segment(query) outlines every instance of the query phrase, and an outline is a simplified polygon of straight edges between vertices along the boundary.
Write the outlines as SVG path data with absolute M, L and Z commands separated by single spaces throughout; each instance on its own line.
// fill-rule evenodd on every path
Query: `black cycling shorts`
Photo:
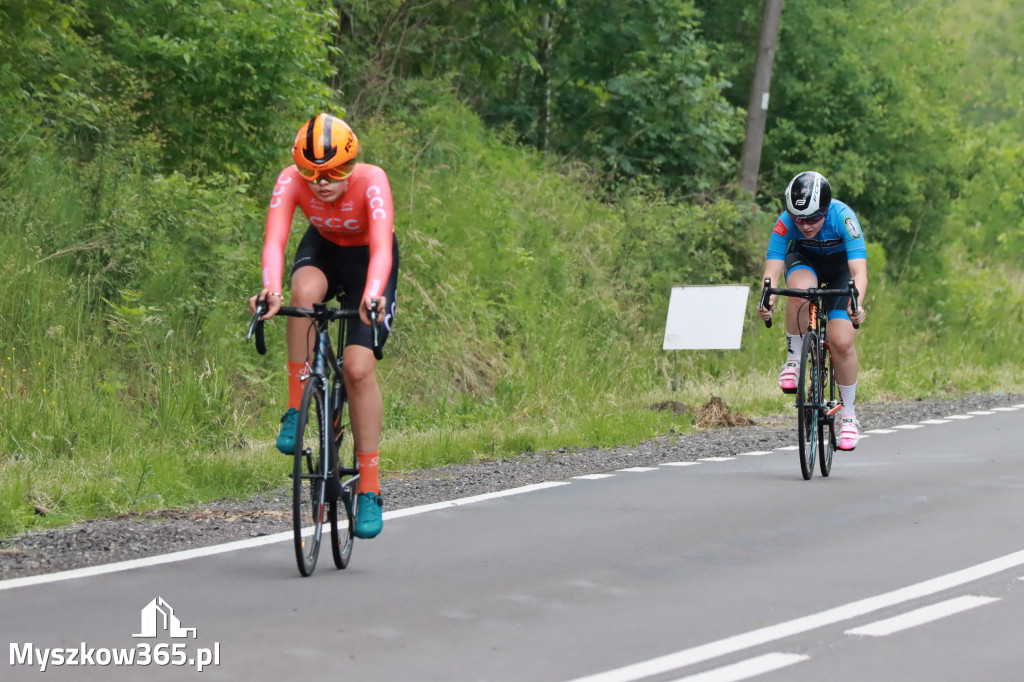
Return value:
M 790 272 L 799 269 L 807 269 L 816 275 L 819 288 L 845 288 L 852 277 L 846 254 L 842 253 L 830 255 L 810 254 L 804 251 L 794 249 L 787 253 L 785 260 L 785 271 L 788 279 Z M 833 298 L 825 304 L 829 320 L 838 318 L 850 320 L 847 310 L 849 302 L 849 296 Z
M 291 274 L 301 267 L 312 266 L 322 271 L 328 281 L 328 291 L 325 300 L 330 300 L 340 295 L 345 295 L 346 308 L 359 305 L 366 283 L 369 261 L 369 246 L 342 247 L 323 238 L 314 227 L 310 226 L 301 240 L 296 252 Z M 379 343 L 383 346 L 390 332 L 396 312 L 396 294 L 399 264 L 399 255 L 397 237 L 393 235 L 392 246 L 392 264 L 388 282 L 382 295 L 386 298 L 387 310 L 378 331 Z M 346 345 L 357 345 L 372 349 L 372 328 L 358 319 L 346 319 Z

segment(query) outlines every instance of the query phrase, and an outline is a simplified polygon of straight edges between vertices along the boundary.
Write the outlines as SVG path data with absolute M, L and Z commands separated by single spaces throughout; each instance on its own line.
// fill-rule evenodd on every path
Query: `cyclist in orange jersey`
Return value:
M 343 367 L 359 476 L 359 503 L 354 535 L 372 539 L 382 530 L 382 506 L 378 470 L 383 403 L 376 377 L 369 312 L 376 309 L 380 323 L 379 340 L 382 347 L 393 325 L 399 260 L 391 191 L 386 173 L 379 167 L 357 161 L 359 142 L 349 126 L 339 118 L 321 112 L 303 125 L 297 133 L 292 153 L 295 163 L 282 170 L 273 189 L 267 217 L 262 259 L 263 289 L 249 300 L 250 312 L 255 311 L 258 298 L 266 298 L 268 309 L 262 320 L 272 318 L 283 304 L 282 285 L 285 250 L 295 209 L 300 208 L 310 224 L 298 246 L 291 272 L 291 306 L 307 308 L 345 292 L 351 301 L 358 297 L 360 320 L 347 320 Z M 298 412 L 313 339 L 303 319 L 289 317 L 286 328 L 288 355 L 288 401 L 276 447 L 284 454 L 294 453 Z

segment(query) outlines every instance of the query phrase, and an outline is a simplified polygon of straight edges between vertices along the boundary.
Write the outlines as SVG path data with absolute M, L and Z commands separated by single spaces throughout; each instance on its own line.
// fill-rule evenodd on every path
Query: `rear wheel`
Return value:
M 821 473 L 823 477 L 829 476 L 834 452 L 837 447 L 837 439 L 835 426 L 836 420 L 835 413 L 829 414 L 838 404 L 836 383 L 830 350 L 826 341 L 822 344 L 821 353 L 822 361 L 820 365 L 822 369 L 820 382 L 822 401 L 826 409 L 822 412 L 818 430 L 819 450 L 819 464 Z
M 321 377 L 313 375 L 307 378 L 298 418 L 293 469 L 293 522 L 294 544 L 299 571 L 304 576 L 311 575 L 316 565 L 324 522 L 327 518 L 325 491 L 327 456 L 322 430 L 322 417 L 325 413 Z
M 821 384 L 817 360 L 819 351 L 818 336 L 813 332 L 807 332 L 804 336 L 797 386 L 797 394 L 796 405 L 798 418 L 799 448 L 801 472 L 805 480 L 810 480 L 814 471 L 816 451 L 818 447 L 820 395 Z

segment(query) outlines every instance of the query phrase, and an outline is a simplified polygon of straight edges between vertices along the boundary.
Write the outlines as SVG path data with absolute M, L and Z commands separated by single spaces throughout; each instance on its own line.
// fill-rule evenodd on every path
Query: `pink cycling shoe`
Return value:
M 798 362 L 786 362 L 782 368 L 780 374 L 778 384 L 783 393 L 790 394 L 796 393 L 796 388 L 799 366 Z
M 854 417 L 842 417 L 839 421 L 839 430 L 838 449 L 846 451 L 851 451 L 855 449 L 859 439 L 859 423 Z

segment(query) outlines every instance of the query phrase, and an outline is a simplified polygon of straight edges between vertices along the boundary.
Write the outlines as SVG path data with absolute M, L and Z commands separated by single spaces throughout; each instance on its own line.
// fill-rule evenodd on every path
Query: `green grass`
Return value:
M 791 410 L 774 383 L 785 345 L 782 331 L 748 318 L 740 351 L 665 352 L 660 349 L 671 283 L 756 282 L 769 221 L 738 203 L 674 205 L 657 198 L 625 199 L 616 208 L 590 195 L 586 171 L 555 168 L 540 155 L 501 144 L 464 110 L 441 105 L 423 108 L 408 125 L 434 131 L 430 136 L 398 135 L 388 121 L 365 124 L 367 158 L 387 166 L 395 196 L 402 256 L 397 323 L 379 371 L 386 401 L 382 456 L 384 474 L 562 448 L 622 445 L 693 428 L 691 417 L 649 407 L 669 399 L 696 408 L 715 396 L 753 418 Z M 0 190 L 0 266 L 0 497 L 0 535 L 72 521 L 250 495 L 287 483 L 286 465 L 272 447 L 285 395 L 283 324 L 268 325 L 269 355 L 259 357 L 245 340 L 246 298 L 257 289 L 267 184 L 250 190 L 232 178 L 155 177 L 125 161 L 118 177 L 92 175 L 89 167 L 68 172 L 66 182 L 53 182 L 60 165 L 42 157 Z M 883 252 L 873 246 L 869 315 L 858 342 L 862 369 L 857 399 L 872 401 L 1018 390 L 1024 379 L 1024 359 L 1018 339 L 1024 302 L 1022 276 L 1015 264 L 973 261 L 964 247 L 954 244 L 932 262 L 929 281 L 885 281 Z

